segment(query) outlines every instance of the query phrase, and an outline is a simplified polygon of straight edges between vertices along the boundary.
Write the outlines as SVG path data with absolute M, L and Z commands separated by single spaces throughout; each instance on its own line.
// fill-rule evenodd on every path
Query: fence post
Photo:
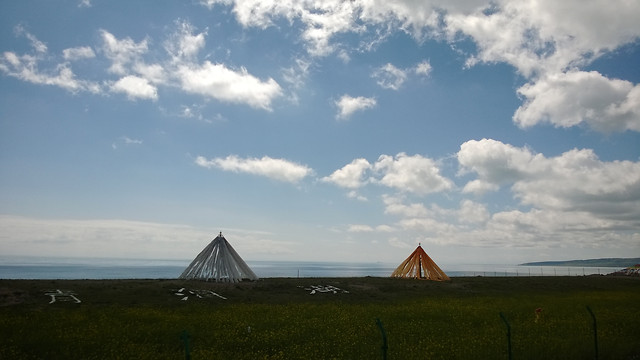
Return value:
M 507 326 L 507 330 L 508 350 L 508 359 L 511 360 L 512 360 L 512 356 L 511 339 L 511 328 L 509 323 L 506 318 L 502 312 L 498 313 L 506 325 Z
M 376 323 L 381 331 L 383 343 L 382 347 L 381 347 L 383 355 L 383 360 L 387 360 L 387 352 L 388 348 L 387 339 L 386 333 L 382 323 L 379 318 L 376 318 Z
M 182 334 L 181 335 L 181 339 L 183 340 L 185 349 L 185 360 L 189 360 L 191 359 L 189 345 L 189 335 L 186 330 L 183 330 Z
M 590 314 L 592 318 L 593 322 L 594 343 L 595 359 L 598 360 L 598 348 L 597 329 L 597 325 L 596 318 L 593 312 L 589 306 L 587 304 L 586 308 Z

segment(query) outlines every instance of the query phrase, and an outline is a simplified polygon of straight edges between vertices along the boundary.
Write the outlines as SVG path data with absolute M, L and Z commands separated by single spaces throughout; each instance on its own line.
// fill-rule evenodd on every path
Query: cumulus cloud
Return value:
M 173 33 L 165 43 L 165 50 L 171 55 L 175 61 L 181 61 L 185 59 L 191 59 L 195 57 L 201 49 L 205 46 L 207 31 L 194 35 L 195 29 L 189 22 L 183 21 L 176 21 L 177 31 Z
M 115 92 L 119 92 L 127 94 L 128 98 L 132 100 L 141 99 L 146 99 L 157 100 L 157 88 L 150 84 L 148 80 L 140 77 L 130 75 L 122 78 L 115 82 L 111 87 L 111 91 Z
M 437 164 L 434 160 L 418 155 L 410 156 L 404 153 L 399 153 L 395 157 L 387 155 L 382 155 L 374 165 L 374 170 L 382 175 L 378 182 L 383 185 L 405 192 L 411 192 L 421 195 L 425 195 L 431 193 L 444 191 L 452 189 L 454 185 L 452 181 L 441 175 L 440 170 Z
M 322 181 L 331 183 L 344 188 L 356 189 L 366 184 L 366 181 L 363 179 L 365 172 L 371 168 L 371 164 L 366 159 L 361 158 L 353 160 L 350 164 L 346 165 L 342 168 L 335 171 L 330 175 L 321 179 Z
M 411 218 L 422 217 L 428 216 L 429 212 L 424 204 L 418 203 L 404 204 L 403 199 L 401 198 L 387 195 L 383 195 L 382 199 L 385 206 L 385 213 L 398 216 Z
M 432 68 L 430 64 L 426 59 L 412 67 L 404 69 L 398 68 L 392 64 L 388 63 L 374 70 L 371 76 L 375 79 L 377 84 L 384 89 L 399 90 L 405 82 L 409 79 L 409 75 L 413 74 L 424 77 L 428 77 L 430 75 Z
M 195 161 L 197 165 L 207 168 L 217 168 L 226 171 L 245 173 L 267 177 L 276 180 L 285 182 L 296 183 L 313 173 L 313 170 L 305 165 L 301 165 L 284 159 L 276 159 L 266 156 L 259 158 L 248 158 L 244 159 L 234 155 L 230 155 L 225 158 L 215 158 L 208 160 L 202 156 L 198 156 Z
M 8 75 L 24 81 L 36 84 L 57 86 L 74 93 L 81 91 L 88 91 L 94 93 L 101 93 L 101 86 L 94 82 L 78 79 L 71 68 L 68 62 L 57 63 L 42 70 L 40 65 L 49 57 L 47 46 L 32 34 L 28 32 L 21 26 L 17 26 L 15 30 L 18 35 L 23 35 L 30 40 L 35 53 L 18 55 L 14 52 L 6 51 L 0 57 L 0 71 Z
M 395 156 L 381 155 L 373 165 L 364 158 L 356 159 L 330 175 L 322 178 L 321 181 L 333 184 L 343 188 L 352 189 L 357 189 L 369 183 L 377 184 L 392 188 L 400 192 L 424 195 L 437 192 L 441 192 L 453 189 L 454 185 L 452 181 L 441 175 L 438 164 L 434 160 L 418 155 L 410 156 L 404 153 L 400 153 Z
M 353 31 L 358 9 L 357 5 L 346 2 L 320 1 L 322 2 L 269 0 L 257 3 L 253 2 L 237 2 L 233 3 L 225 0 L 208 0 L 200 2 L 211 9 L 217 4 L 226 5 L 233 5 L 233 11 L 239 23 L 246 27 L 250 26 L 264 28 L 274 25 L 274 19 L 285 18 L 290 22 L 299 21 L 304 25 L 300 37 L 306 45 L 308 53 L 313 56 L 324 56 L 336 50 L 330 40 L 336 34 Z
M 54 68 L 47 71 L 42 71 L 37 68 L 41 58 L 31 55 L 18 55 L 12 52 L 5 52 L 0 58 L 0 70 L 6 74 L 24 81 L 30 82 L 36 84 L 57 86 L 71 92 L 88 91 L 98 94 L 101 90 L 99 85 L 93 82 L 81 80 L 77 79 L 69 65 L 64 63 L 56 65 Z
M 559 3 L 552 0 L 510 2 L 468 1 L 451 3 L 446 1 L 411 2 L 401 1 L 372 2 L 359 0 L 347 2 L 319 1 L 266 1 L 256 2 L 221 0 L 209 0 L 201 2 L 211 9 L 216 5 L 231 6 L 238 22 L 244 26 L 264 28 L 274 25 L 276 19 L 284 18 L 291 22 L 298 21 L 303 25 L 300 36 L 306 43 L 311 54 L 325 55 L 339 48 L 333 42 L 338 34 L 350 32 L 361 34 L 370 26 L 404 31 L 421 40 L 427 37 L 455 39 L 458 35 L 471 38 L 478 46 L 478 53 L 469 58 L 470 65 L 476 62 L 507 62 L 527 76 L 541 70 L 561 71 L 569 65 L 593 58 L 620 45 L 634 40 L 640 33 L 636 15 L 640 10 L 640 5 L 630 1 L 612 8 L 606 1 L 596 1 L 586 4 L 578 0 L 570 0 Z M 378 36 L 384 38 L 389 31 L 379 31 Z M 597 24 L 612 24 L 604 28 Z
M 252 75 L 243 67 L 237 71 L 228 68 L 222 64 L 213 64 L 206 60 L 202 65 L 183 65 L 178 69 L 177 74 L 180 80 L 180 85 L 182 89 L 188 92 L 198 94 L 220 100 L 235 103 L 244 103 L 255 108 L 260 108 L 266 110 L 271 110 L 271 102 L 282 94 L 282 90 L 278 83 L 270 77 L 267 81 L 263 81 Z
M 458 217 L 461 222 L 472 223 L 480 223 L 485 222 L 490 218 L 490 213 L 485 205 L 478 203 L 468 199 L 466 199 L 461 202 L 460 207 L 458 213 Z
M 469 13 L 448 13 L 445 17 L 447 31 L 451 34 L 459 33 L 472 38 L 479 48 L 478 54 L 470 58 L 470 64 L 477 61 L 488 62 L 505 62 L 511 64 L 527 77 L 535 73 L 554 73 L 561 72 L 570 66 L 583 64 L 602 54 L 634 39 L 640 34 L 640 26 L 636 20 L 636 15 L 640 10 L 640 3 L 627 2 L 611 8 L 606 1 L 595 1 L 588 4 L 575 0 L 559 3 L 552 0 L 543 1 L 500 2 L 484 5 Z M 598 26 L 600 24 L 612 24 L 606 27 Z
M 300 36 L 311 56 L 323 56 L 336 52 L 342 57 L 344 48 L 337 35 L 344 33 L 356 33 L 364 44 L 361 49 L 369 50 L 386 39 L 393 31 L 402 31 L 411 35 L 419 42 L 426 38 L 445 39 L 453 43 L 462 38 L 475 42 L 475 51 L 467 54 L 467 67 L 480 63 L 508 63 L 526 78 L 534 81 L 519 90 L 527 102 L 513 118 L 521 125 L 538 123 L 541 118 L 562 126 L 576 123 L 576 119 L 565 119 L 554 117 L 570 110 L 563 106 L 553 106 L 549 101 L 534 99 L 544 88 L 563 93 L 569 97 L 567 85 L 553 80 L 553 77 L 573 77 L 572 70 L 588 64 L 604 54 L 640 37 L 640 23 L 636 20 L 640 9 L 640 2 L 626 2 L 612 6 L 603 0 L 586 3 L 578 0 L 558 1 L 551 0 L 535 1 L 477 1 L 451 2 L 438 0 L 425 2 L 392 1 L 376 2 L 358 0 L 346 2 L 320 1 L 269 1 L 255 2 L 224 0 L 206 0 L 201 3 L 210 8 L 217 6 L 230 6 L 238 22 L 243 26 L 264 28 L 275 25 L 277 19 L 285 18 L 291 23 L 298 22 L 302 24 Z M 577 106 L 574 117 L 582 116 L 581 121 L 599 131 L 612 131 L 637 130 L 637 91 L 627 90 L 628 100 L 616 98 L 606 105 L 600 100 L 598 109 L 592 109 L 589 104 Z M 400 69 L 388 63 L 373 74 L 381 87 L 397 90 L 406 79 L 408 69 Z M 428 62 L 422 62 L 412 69 L 416 75 L 428 75 L 432 69 Z M 593 110 L 597 112 L 606 108 L 606 122 L 615 124 L 604 126 L 591 115 Z M 619 97 L 622 85 L 616 80 L 602 79 L 610 81 L 608 94 L 614 91 Z M 546 110 L 541 114 L 536 113 L 537 109 Z
M 432 66 L 431 66 L 430 62 L 425 60 L 417 64 L 414 69 L 413 69 L 416 74 L 424 76 L 429 76 L 432 70 Z
M 553 74 L 540 79 L 533 83 L 529 83 L 518 89 L 518 93 L 525 98 L 525 103 L 517 109 L 513 117 L 514 122 L 522 127 L 529 127 L 542 122 L 547 122 L 559 127 L 569 127 L 584 123 L 588 124 L 593 129 L 603 132 L 623 131 L 628 130 L 640 131 L 640 85 L 634 85 L 629 81 L 607 78 L 596 72 L 571 71 L 566 73 Z
M 358 97 L 352 97 L 348 95 L 343 95 L 335 104 L 338 108 L 338 113 L 335 117 L 339 120 L 345 120 L 349 118 L 354 112 L 361 111 L 372 108 L 376 106 L 377 102 L 375 98 L 369 98 L 360 96 Z
M 101 30 L 100 32 L 103 42 L 102 50 L 104 54 L 112 63 L 108 71 L 118 75 L 125 75 L 129 73 L 128 66 L 133 62 L 137 60 L 148 51 L 148 40 L 144 39 L 137 43 L 129 37 L 122 39 L 118 39 L 112 34 L 105 30 Z
M 518 148 L 495 140 L 485 139 L 479 141 L 474 140 L 463 143 L 458 154 L 458 160 L 463 170 L 477 174 L 477 180 L 490 186 L 510 185 L 515 197 L 523 204 L 538 208 L 559 211 L 586 212 L 601 218 L 620 220 L 640 219 L 640 162 L 624 161 L 605 162 L 600 160 L 591 149 L 573 149 L 555 157 L 548 158 L 541 154 L 535 154 L 527 148 Z
M 407 79 L 407 73 L 403 70 L 396 67 L 390 63 L 387 63 L 373 72 L 372 77 L 376 80 L 377 84 L 383 88 L 388 89 L 395 90 L 399 90 L 402 85 Z
M 589 149 L 574 149 L 553 157 L 547 157 L 524 147 L 518 147 L 489 139 L 465 141 L 457 155 L 461 175 L 477 177 L 470 180 L 461 194 L 506 188 L 518 203 L 515 209 L 509 207 L 492 212 L 485 203 L 462 198 L 457 206 L 447 207 L 420 202 L 407 191 L 381 197 L 385 214 L 396 219 L 388 225 L 402 233 L 404 238 L 417 238 L 426 243 L 486 247 L 552 248 L 561 247 L 573 247 L 596 249 L 603 246 L 611 248 L 634 246 L 640 238 L 640 162 L 626 161 L 602 161 Z M 374 224 L 350 229 L 362 231 L 374 229 Z
M 404 204 L 401 198 L 387 197 L 385 201 L 387 213 L 399 217 L 392 226 L 405 237 L 415 237 L 426 243 L 445 245 L 459 245 L 477 247 L 499 247 L 540 248 L 574 247 L 595 249 L 605 246 L 609 248 L 626 247 L 631 246 L 640 239 L 640 234 L 633 231 L 620 231 L 623 221 L 609 219 L 584 211 L 573 211 L 533 208 L 529 210 L 504 210 L 491 214 L 485 205 L 467 199 L 461 201 L 458 208 L 441 208 L 435 205 L 428 208 L 421 203 L 412 203 Z
M 111 61 L 107 71 L 118 76 L 116 80 L 103 80 L 104 87 L 107 91 L 125 93 L 129 99 L 157 99 L 159 85 L 176 87 L 187 93 L 196 94 L 226 102 L 248 105 L 255 108 L 270 111 L 273 100 L 281 96 L 283 92 L 279 84 L 272 78 L 262 80 L 252 75 L 243 67 L 232 69 L 223 64 L 214 64 L 209 61 L 198 63 L 197 55 L 205 46 L 207 31 L 199 32 L 187 21 L 177 20 L 175 24 L 176 30 L 164 41 L 164 47 L 169 55 L 168 59 L 148 63 L 144 60 L 150 49 L 151 39 L 145 38 L 137 42 L 129 37 L 119 38 L 103 28 L 99 33 L 102 42 L 98 53 Z M 33 83 L 59 86 L 73 92 L 86 91 L 101 93 L 104 88 L 97 82 L 77 79 L 70 66 L 71 61 L 93 58 L 97 56 L 90 46 L 81 46 L 64 49 L 60 58 L 64 61 L 45 71 L 38 69 L 41 62 L 52 62 L 52 57 L 47 54 L 47 46 L 19 25 L 16 29 L 16 34 L 27 37 L 31 41 L 35 54 L 19 55 L 13 52 L 6 52 L 0 55 L 0 70 L 6 74 Z M 297 62 L 297 72 L 285 79 L 293 81 L 295 86 L 300 86 L 309 64 L 302 60 Z

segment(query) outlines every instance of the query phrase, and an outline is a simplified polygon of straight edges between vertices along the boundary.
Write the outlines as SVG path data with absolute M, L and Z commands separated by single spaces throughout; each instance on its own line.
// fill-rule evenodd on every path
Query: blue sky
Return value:
M 246 260 L 307 260 L 400 263 L 419 242 L 438 263 L 517 263 L 526 261 L 639 256 L 640 248 L 640 5 L 634 2 L 528 1 L 248 1 L 216 0 L 176 2 L 81 1 L 0 3 L 0 250 L 4 256 L 42 256 L 192 259 L 220 230 Z

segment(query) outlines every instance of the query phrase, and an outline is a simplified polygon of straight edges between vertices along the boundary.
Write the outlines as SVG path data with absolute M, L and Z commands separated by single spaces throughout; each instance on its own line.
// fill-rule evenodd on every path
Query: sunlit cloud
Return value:
M 225 158 L 215 158 L 208 160 L 202 156 L 197 157 L 195 163 L 199 166 L 207 168 L 217 168 L 225 171 L 229 171 L 239 173 L 245 173 L 262 176 L 276 180 L 285 182 L 296 183 L 313 173 L 312 169 L 304 165 L 297 164 L 297 163 L 282 159 L 276 159 L 266 156 L 259 158 L 241 158 L 234 155 L 230 155 Z
M 338 113 L 335 117 L 339 120 L 345 120 L 349 118 L 352 114 L 356 112 L 365 110 L 370 109 L 376 106 L 377 102 L 375 98 L 369 98 L 361 96 L 357 97 L 353 97 L 348 95 L 343 95 L 340 99 L 335 102 L 335 104 L 338 108 Z

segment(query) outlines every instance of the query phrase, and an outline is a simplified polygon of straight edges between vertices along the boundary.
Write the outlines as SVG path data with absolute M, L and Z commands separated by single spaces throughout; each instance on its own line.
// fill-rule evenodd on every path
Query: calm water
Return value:
M 0 258 L 0 279 L 165 279 L 177 278 L 188 265 L 191 260 L 148 260 L 96 259 L 80 260 L 76 259 Z M 280 261 L 246 261 L 259 278 L 277 277 L 389 277 L 398 264 L 372 263 L 308 262 Z M 579 276 L 597 274 L 608 274 L 621 269 L 604 267 L 599 268 L 581 267 L 533 267 L 513 265 L 485 264 L 460 264 L 446 265 L 439 266 L 451 277 L 465 276 Z

